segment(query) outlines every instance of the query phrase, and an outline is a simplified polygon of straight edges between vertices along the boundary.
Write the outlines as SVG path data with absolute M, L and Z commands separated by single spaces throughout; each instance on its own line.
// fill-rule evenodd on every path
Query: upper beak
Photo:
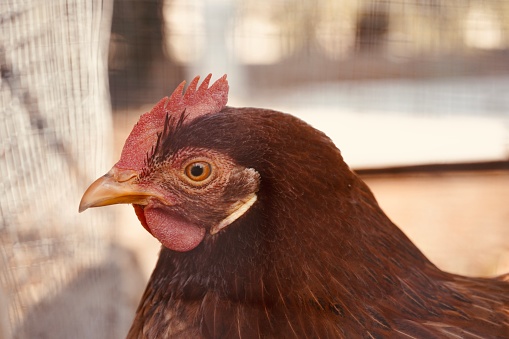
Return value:
M 158 193 L 141 186 L 134 182 L 137 176 L 137 172 L 130 170 L 123 170 L 113 167 L 109 172 L 92 183 L 85 192 L 81 200 L 79 207 L 80 213 L 91 207 L 97 207 L 115 204 L 129 203 L 143 205 L 147 205 L 150 198 L 153 197 L 159 198 Z

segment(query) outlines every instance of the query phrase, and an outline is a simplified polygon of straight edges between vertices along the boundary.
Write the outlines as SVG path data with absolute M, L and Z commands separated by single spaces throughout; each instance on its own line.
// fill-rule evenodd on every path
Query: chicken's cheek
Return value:
M 205 229 L 197 226 L 167 211 L 161 208 L 153 208 L 148 206 L 143 209 L 145 219 L 150 233 L 162 243 L 166 247 L 174 251 L 183 252 L 189 251 L 198 246 L 205 236 Z

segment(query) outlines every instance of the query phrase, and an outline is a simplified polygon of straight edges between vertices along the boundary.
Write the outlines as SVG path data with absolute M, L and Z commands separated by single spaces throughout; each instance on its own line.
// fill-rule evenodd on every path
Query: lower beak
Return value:
M 154 197 L 158 198 L 158 193 L 145 188 L 134 182 L 137 177 L 137 172 L 129 170 L 123 170 L 113 167 L 107 174 L 101 177 L 91 184 L 85 192 L 80 202 L 79 209 L 80 213 L 91 207 L 97 207 L 115 204 L 130 204 L 147 205 L 150 198 Z

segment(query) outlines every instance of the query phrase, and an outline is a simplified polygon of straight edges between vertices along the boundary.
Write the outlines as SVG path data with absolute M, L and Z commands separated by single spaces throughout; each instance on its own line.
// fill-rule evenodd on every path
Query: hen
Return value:
M 324 134 L 291 115 L 265 109 L 226 107 L 228 86 L 225 75 L 209 88 L 210 74 L 198 88 L 198 78 L 194 79 L 183 95 L 183 82 L 169 98 L 163 98 L 150 112 L 143 114 L 127 139 L 119 161 L 107 174 L 93 183 L 84 194 L 79 209 L 122 203 L 132 203 L 142 225 L 163 244 L 160 256 L 138 308 L 128 338 L 456 338 L 509 338 L 509 283 L 502 277 L 490 279 L 464 277 L 444 272 L 435 267 L 389 219 L 380 208 L 370 190 L 345 164 L 338 149 Z

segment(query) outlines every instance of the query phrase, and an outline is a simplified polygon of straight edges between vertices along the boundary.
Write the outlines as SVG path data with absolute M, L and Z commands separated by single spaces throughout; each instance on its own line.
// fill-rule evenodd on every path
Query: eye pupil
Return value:
M 209 163 L 201 161 L 197 161 L 191 163 L 186 166 L 185 171 L 185 175 L 194 182 L 200 182 L 205 180 L 210 177 L 212 170 L 211 166 Z
M 201 164 L 196 164 L 194 165 L 193 165 L 190 171 L 190 174 L 195 177 L 200 177 L 204 172 L 204 166 Z

